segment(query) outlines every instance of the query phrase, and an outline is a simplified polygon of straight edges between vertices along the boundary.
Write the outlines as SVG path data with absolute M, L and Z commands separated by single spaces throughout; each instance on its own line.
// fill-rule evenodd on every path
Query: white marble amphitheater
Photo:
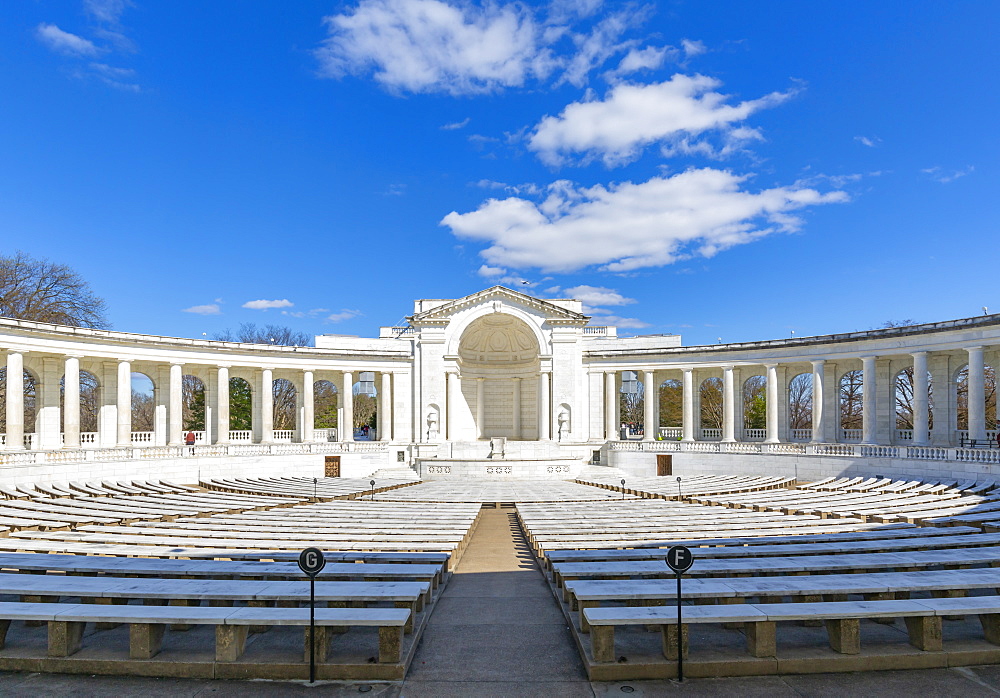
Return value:
M 541 299 L 497 285 L 461 299 L 418 299 L 404 326 L 383 327 L 377 338 L 319 335 L 311 348 L 151 336 L 0 318 L 5 428 L 0 438 L 0 671 L 241 679 L 305 680 L 311 652 L 322 680 L 406 682 L 473 681 L 498 674 L 515 682 L 576 672 L 586 681 L 662 680 L 676 677 L 679 639 L 688 678 L 967 666 L 1000 663 L 1000 486 L 994 367 L 1000 366 L 1000 314 L 837 335 L 685 347 L 677 335 L 619 337 L 614 327 L 594 326 L 577 299 Z M 317 394 L 364 395 L 377 399 L 377 425 L 365 434 L 354 428 L 354 399 L 342 400 L 318 429 Z M 308 586 L 293 559 L 309 545 L 323 548 L 328 560 L 316 583 L 315 640 L 309 641 Z M 680 602 L 664 555 L 675 543 L 690 546 L 695 558 Z M 151 421 L 140 430 L 133 422 L 136 376 L 153 384 Z M 233 379 L 243 379 L 252 396 L 249 423 L 233 429 Z M 276 429 L 275 385 L 294 392 L 294 419 Z M 193 427 L 184 405 L 191 376 L 203 389 L 203 420 Z

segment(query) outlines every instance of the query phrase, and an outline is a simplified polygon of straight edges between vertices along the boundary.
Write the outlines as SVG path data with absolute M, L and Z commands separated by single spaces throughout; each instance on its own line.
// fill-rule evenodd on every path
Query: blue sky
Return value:
M 115 330 L 197 337 L 248 322 L 285 324 L 303 332 L 369 335 L 412 312 L 412 298 L 454 298 L 500 282 L 543 297 L 580 297 L 599 324 L 618 324 L 622 333 L 682 333 L 685 345 L 869 329 L 889 320 L 939 321 L 1000 309 L 997 275 L 998 54 L 995 47 L 1000 5 L 993 2 L 609 2 L 574 0 L 524 4 L 395 0 L 265 2 L 110 0 L 5 3 L 0 45 L 0 253 L 21 250 L 75 267 L 108 302 Z

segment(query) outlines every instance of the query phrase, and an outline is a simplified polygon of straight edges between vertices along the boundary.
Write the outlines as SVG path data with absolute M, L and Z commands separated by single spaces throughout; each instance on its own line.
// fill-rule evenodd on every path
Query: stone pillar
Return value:
M 658 431 L 658 392 L 655 385 L 655 372 L 651 368 L 643 371 L 644 398 L 643 411 L 644 430 L 643 441 L 655 441 Z
M 63 446 L 67 448 L 80 448 L 80 356 L 70 355 L 65 358 L 63 389 Z
M 824 410 L 825 414 L 823 439 L 830 443 L 840 442 L 840 418 L 839 387 L 837 379 L 837 364 L 827 361 L 824 366 L 823 382 L 824 386 Z
M 767 437 L 764 443 L 775 444 L 781 440 L 778 436 L 778 364 L 763 364 L 767 371 L 767 416 L 766 420 L 767 430 Z
M 183 439 L 182 383 L 183 377 L 183 364 L 171 362 L 169 376 L 168 428 L 168 445 L 182 445 Z
M 551 372 L 547 371 L 542 371 L 539 378 L 539 399 L 538 432 L 540 441 L 546 441 L 550 440 L 551 432 L 551 407 L 550 409 Z
M 723 366 L 723 418 L 722 441 L 731 443 L 736 441 L 735 432 L 736 397 L 735 393 L 734 366 Z
M 461 388 L 460 377 L 457 371 L 450 371 L 446 373 L 447 411 L 447 423 L 446 440 L 455 440 L 458 426 L 458 406 L 461 393 Z
M 690 442 L 694 441 L 694 426 L 695 422 L 694 407 L 694 384 L 693 369 L 687 368 L 682 369 L 682 441 L 686 442 Z
M 104 448 L 111 448 L 117 446 L 117 362 L 111 361 L 102 361 L 100 365 L 101 375 L 100 380 L 101 384 L 98 389 L 98 401 L 99 405 L 97 419 L 98 427 L 97 444 Z
M 42 384 L 40 392 L 36 385 L 37 425 L 37 448 L 45 450 L 57 449 L 61 447 L 61 425 L 59 401 L 60 361 L 54 358 L 43 358 L 42 362 Z
M 259 382 L 258 389 L 260 397 L 260 416 L 259 443 L 269 443 L 273 442 L 273 371 L 269 368 L 260 369 L 259 376 Z
M 877 393 L 876 374 L 876 356 L 865 356 L 861 357 L 863 365 L 863 379 L 862 414 L 863 420 L 862 443 L 873 444 L 877 442 L 877 406 L 876 397 Z
M 968 357 L 968 426 L 969 438 L 982 444 L 986 439 L 985 403 L 984 356 L 984 347 L 967 347 Z
M 167 426 L 167 419 L 169 399 L 170 394 L 169 390 L 170 376 L 169 369 L 162 366 L 157 366 L 154 372 L 156 376 L 154 386 L 153 444 L 157 446 L 163 446 L 167 444 L 168 431 Z
M 230 379 L 228 366 L 218 366 L 217 371 L 216 412 L 217 426 L 216 443 L 223 444 L 228 444 L 230 440 L 229 436 L 230 424 Z
M 485 379 L 479 376 L 476 380 L 476 429 L 477 439 L 485 439 L 484 425 L 485 413 Z
M 521 440 L 521 377 L 513 377 L 513 394 L 512 437 L 515 440 Z
M 824 442 L 825 424 L 827 417 L 824 389 L 825 363 L 822 359 L 811 361 L 812 369 L 812 426 L 811 443 L 820 443 Z
M 116 397 L 118 416 L 118 446 L 132 446 L 132 364 L 123 360 L 118 362 L 118 383 L 116 387 Z
M 619 425 L 616 422 L 617 409 L 616 378 L 616 372 L 605 372 L 605 440 L 616 440 L 619 438 L 618 429 Z
M 8 350 L 6 358 L 7 375 L 6 380 L 6 450 L 16 451 L 24 449 L 24 406 L 23 353 Z
M 953 361 L 958 358 L 944 352 L 936 352 L 928 356 L 928 369 L 931 375 L 931 384 L 934 395 L 933 408 L 933 424 L 930 430 L 930 441 L 933 446 L 947 447 L 955 444 L 956 434 L 955 387 L 952 380 L 954 365 Z
M 380 392 L 381 400 L 379 407 L 380 421 L 379 432 L 378 436 L 380 441 L 391 442 L 394 437 L 393 401 L 392 384 L 392 374 L 388 372 L 382 372 L 381 377 L 381 388 Z
M 310 442 L 314 440 L 313 432 L 315 419 L 314 414 L 314 373 L 309 370 L 304 370 L 302 376 L 302 389 L 299 393 L 300 397 L 300 407 L 297 416 L 297 424 L 300 442 Z
M 928 352 L 922 351 L 913 353 L 913 435 L 912 444 L 916 446 L 923 446 L 929 444 L 929 393 L 928 370 Z

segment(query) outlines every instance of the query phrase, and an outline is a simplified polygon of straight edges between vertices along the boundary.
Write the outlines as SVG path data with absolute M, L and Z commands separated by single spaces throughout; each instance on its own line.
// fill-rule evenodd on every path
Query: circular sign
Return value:
M 310 547 L 301 552 L 298 560 L 298 564 L 301 570 L 309 577 L 315 577 L 324 567 L 326 562 L 322 551 L 314 547 Z
M 667 551 L 666 560 L 669 567 L 677 574 L 681 574 L 687 571 L 692 565 L 694 561 L 694 557 L 691 551 L 685 546 L 673 546 Z

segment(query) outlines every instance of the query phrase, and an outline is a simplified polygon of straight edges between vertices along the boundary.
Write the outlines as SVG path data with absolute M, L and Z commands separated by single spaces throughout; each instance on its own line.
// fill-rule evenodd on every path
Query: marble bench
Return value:
M 80 650 L 86 622 L 129 624 L 129 654 L 131 659 L 150 659 L 160 651 L 163 635 L 167 625 L 214 625 L 216 629 L 215 640 L 215 662 L 236 662 L 242 656 L 250 626 L 306 626 L 304 658 L 309 657 L 309 608 L 130 606 L 97 606 L 90 604 L 0 602 L 0 650 L 5 646 L 7 634 L 12 621 L 44 622 L 48 624 L 48 657 L 69 657 Z M 331 637 L 326 629 L 356 626 L 373 626 L 379 629 L 379 663 L 400 663 L 403 629 L 411 615 L 409 609 L 385 608 L 317 608 L 314 613 L 317 630 L 317 659 L 325 661 Z
M 860 650 L 860 619 L 905 618 L 910 644 L 924 651 L 942 651 L 942 617 L 959 613 L 979 616 L 986 641 L 1000 645 L 1000 597 L 995 596 L 966 598 L 807 603 L 749 604 L 714 606 L 682 606 L 681 629 L 682 651 L 688 656 L 687 627 L 692 624 L 744 623 L 748 653 L 754 657 L 774 657 L 776 653 L 776 623 L 780 621 L 823 621 L 826 625 L 830 647 L 840 654 L 858 654 Z M 582 612 L 590 628 L 592 654 L 595 662 L 615 662 L 615 627 L 633 625 L 662 626 L 663 655 L 670 660 L 677 659 L 677 607 L 586 608 Z

